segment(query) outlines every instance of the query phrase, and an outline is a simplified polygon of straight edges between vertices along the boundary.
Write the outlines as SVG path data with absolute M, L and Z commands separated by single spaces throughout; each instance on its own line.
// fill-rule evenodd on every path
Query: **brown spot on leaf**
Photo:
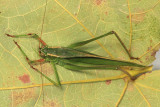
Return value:
M 151 52 L 150 49 L 151 51 L 152 47 L 151 45 L 149 48 L 148 46 L 147 52 L 148 50 L 149 52 L 150 50 L 150 54 L 145 56 L 145 59 L 146 61 L 152 59 L 150 58 L 155 58 L 156 53 L 159 49 L 160 48 L 153 49 Z
M 128 84 L 128 86 L 127 90 L 130 92 L 134 91 L 134 86 L 132 82 Z
M 46 63 L 39 65 L 35 65 L 34 67 L 38 69 L 38 70 L 43 72 L 46 76 L 52 75 L 54 72 L 53 73 L 53 68 L 50 63 Z M 42 66 L 42 70 L 41 68 Z
M 132 21 L 133 22 L 137 24 L 143 21 L 145 17 L 145 12 L 144 14 L 142 10 L 136 9 L 135 13 L 137 14 L 133 14 L 131 15 Z M 129 20 L 130 16 L 128 14 L 126 18 L 128 18 Z
M 30 88 L 28 89 L 24 89 L 24 90 L 20 92 L 19 90 L 19 92 L 15 91 L 13 91 L 12 95 L 10 97 L 12 101 L 13 105 L 12 103 L 13 106 L 17 106 L 21 104 L 25 103 L 32 99 L 36 97 L 34 88 Z
M 150 51 L 152 48 L 152 46 L 149 46 L 147 50 L 148 51 Z
M 17 77 L 20 79 L 18 80 L 20 80 L 24 83 L 30 83 L 30 79 L 29 75 L 25 74 L 22 76 Z
M 152 40 L 150 40 L 150 45 L 147 50 L 148 51 L 150 51 L 152 48 Z
M 108 15 L 108 12 L 106 10 L 105 15 Z
M 149 60 L 149 56 L 146 56 L 145 59 L 146 61 Z
M 132 22 L 133 22 L 137 24 L 143 21 L 145 17 L 145 13 L 141 13 L 144 11 L 137 9 L 135 13 L 140 13 L 138 14 L 134 14 L 130 17 L 132 17 Z
M 122 79 L 125 81 L 123 82 L 127 82 L 128 78 L 126 77 Z
M 111 80 L 107 80 L 106 83 L 107 85 L 111 84 Z
M 144 62 L 140 60 L 140 63 L 142 63 Z
M 103 0 L 95 0 L 95 4 L 97 5 L 101 5 L 101 4 Z
M 57 103 L 59 102 L 55 100 L 45 100 L 44 102 L 44 106 L 42 107 L 62 107 L 61 104 Z
M 151 54 L 151 56 L 155 57 L 156 53 L 158 50 L 153 50 Z
M 158 52 L 160 48 L 160 44 L 159 44 L 155 47 L 154 48 L 151 52 L 151 56 L 154 57 L 155 57 L 157 50 Z
M 76 13 L 73 14 L 77 17 L 78 14 Z
M 86 32 L 86 30 L 84 29 L 81 30 L 84 32 Z

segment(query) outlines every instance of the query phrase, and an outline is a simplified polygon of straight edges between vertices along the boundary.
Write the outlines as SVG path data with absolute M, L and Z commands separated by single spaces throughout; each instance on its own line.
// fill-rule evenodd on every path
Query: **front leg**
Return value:
M 30 60 L 26 54 L 15 40 L 14 42 L 16 45 L 20 50 L 25 57 L 27 61 L 31 68 L 38 72 L 39 73 L 52 83 L 57 86 L 59 86 L 59 84 L 58 84 L 44 74 L 37 69 L 32 66 L 32 64 L 37 63 L 45 62 L 45 59 L 33 60 L 35 61 Z
M 37 34 L 33 33 L 28 33 L 30 34 L 19 35 L 15 35 L 5 34 L 9 37 L 16 38 L 21 38 L 25 37 L 26 39 L 26 37 L 33 38 L 39 41 L 43 46 L 47 46 L 47 45 Z
M 36 65 L 39 64 L 47 62 L 45 60 L 45 59 L 33 60 L 31 60 L 27 58 L 28 59 L 26 59 L 28 63 Z
M 29 64 L 40 63 L 45 62 L 45 59 L 34 60 L 30 60 L 26 54 L 22 49 L 17 42 L 13 40 L 16 45 L 20 50 L 23 55 L 23 57 L 24 55 L 26 59 Z

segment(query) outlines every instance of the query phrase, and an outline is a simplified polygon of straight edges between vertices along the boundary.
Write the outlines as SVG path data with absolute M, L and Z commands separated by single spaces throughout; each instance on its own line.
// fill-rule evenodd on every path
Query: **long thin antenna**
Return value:
M 45 5 L 46 3 L 43 16 L 42 21 L 41 31 L 40 38 L 41 38 L 43 34 L 44 24 L 46 14 L 47 6 L 47 2 L 49 1 L 46 0 Z M 44 83 L 42 74 L 41 73 L 42 86 L 42 90 L 43 98 L 43 102 L 44 102 L 44 98 L 43 85 Z M 39 70 L 43 73 L 42 69 L 42 65 L 40 63 L 40 69 L 42 70 Z M 39 48 L 40 50 L 40 45 L 41 45 L 39 41 Z M 39 54 L 40 56 L 40 51 Z M 44 104 L 45 103 L 43 103 L 43 104 Z
M 40 38 L 42 36 L 43 32 L 44 24 L 45 18 L 47 7 L 47 2 L 49 1 L 46 0 L 46 1 L 45 5 L 46 3 L 45 8 L 42 20 L 41 33 Z

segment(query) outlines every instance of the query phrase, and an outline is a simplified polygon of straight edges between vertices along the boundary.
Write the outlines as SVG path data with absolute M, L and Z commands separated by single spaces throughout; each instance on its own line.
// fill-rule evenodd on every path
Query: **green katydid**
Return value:
M 39 50 L 41 59 L 32 61 L 33 60 L 30 60 L 26 54 L 18 44 L 18 43 L 14 41 L 14 42 L 18 47 L 22 53 L 26 58 L 30 67 L 37 71 L 37 72 L 41 74 L 52 83 L 58 86 L 62 85 L 61 84 L 56 67 L 56 63 L 57 64 L 67 69 L 74 70 L 84 70 L 97 69 L 116 70 L 120 70 L 127 74 L 132 80 L 136 79 L 139 76 L 148 71 L 145 70 L 148 67 L 146 66 L 128 61 L 116 60 L 115 60 L 100 56 L 86 51 L 75 49 L 76 48 L 87 44 L 98 39 L 105 37 L 109 35 L 115 35 L 120 42 L 121 44 L 124 48 L 128 55 L 131 59 L 135 59 L 134 58 L 133 56 L 132 58 L 126 47 L 115 31 L 111 31 L 103 35 L 84 41 L 75 43 L 67 47 L 49 47 L 37 34 L 31 33 L 24 35 L 14 35 L 6 34 L 7 36 L 15 38 L 26 37 L 30 37 L 35 39 L 39 41 L 42 45 L 42 46 Z M 39 69 L 34 68 L 32 64 L 36 63 L 39 62 L 50 62 L 52 65 L 53 66 L 56 77 L 57 82 L 54 81 L 48 77 L 38 70 Z M 132 70 L 135 71 L 136 69 L 136 73 L 134 74 L 129 73 L 131 72 L 127 72 L 127 70 L 132 72 Z M 142 69 L 142 73 L 141 71 Z

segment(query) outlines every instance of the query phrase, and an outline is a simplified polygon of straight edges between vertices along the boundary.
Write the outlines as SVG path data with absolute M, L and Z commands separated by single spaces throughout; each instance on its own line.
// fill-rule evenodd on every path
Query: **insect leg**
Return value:
M 112 32 L 109 32 L 105 34 L 99 36 L 85 41 L 74 43 L 69 46 L 71 48 L 76 48 L 87 44 L 91 42 L 104 37 L 109 35 L 114 34 L 114 31 L 110 31 Z
M 26 59 L 29 64 L 40 62 L 44 62 L 45 60 L 45 59 L 33 60 L 35 61 L 30 60 L 26 54 L 22 49 L 17 42 L 13 40 L 16 45 L 20 50 L 23 55 L 24 55 Z
M 137 59 L 138 61 L 139 58 L 132 57 L 126 46 L 124 44 L 118 35 L 115 31 L 111 31 L 116 37 L 119 41 L 127 53 L 131 60 L 132 59 Z
M 14 42 L 18 48 L 19 48 L 22 53 L 26 58 L 27 61 L 31 68 L 33 69 L 39 73 L 52 83 L 57 86 L 59 85 L 44 74 L 37 69 L 35 68 L 30 64 L 35 63 L 37 62 L 35 61 L 39 62 L 43 62 L 46 61 L 41 59 L 39 60 L 31 61 L 26 54 L 18 44 L 15 40 Z
M 59 86 L 61 86 L 61 84 L 57 70 L 57 69 L 54 62 L 51 62 L 52 66 L 53 66 L 56 77 L 57 81 Z
M 33 38 L 39 41 L 43 46 L 47 46 L 47 45 L 38 35 L 33 33 L 28 33 L 30 34 L 20 35 L 14 35 L 6 34 L 7 36 L 15 38 L 21 38 L 26 37 Z
M 118 35 L 115 31 L 111 31 L 107 33 L 97 37 L 84 41 L 75 43 L 70 45 L 69 47 L 72 48 L 76 48 L 87 44 L 98 39 L 108 36 L 114 34 L 121 44 L 127 53 L 131 60 L 132 59 L 137 59 L 139 58 L 135 58 L 131 56 L 128 50 Z
M 126 74 L 133 80 L 134 76 L 133 78 L 128 72 L 124 70 L 119 67 L 118 68 L 119 70 Z
M 30 59 L 29 63 L 31 64 L 35 64 L 44 63 L 45 61 L 45 59 L 40 59 L 36 60 L 32 60 L 32 62 Z

